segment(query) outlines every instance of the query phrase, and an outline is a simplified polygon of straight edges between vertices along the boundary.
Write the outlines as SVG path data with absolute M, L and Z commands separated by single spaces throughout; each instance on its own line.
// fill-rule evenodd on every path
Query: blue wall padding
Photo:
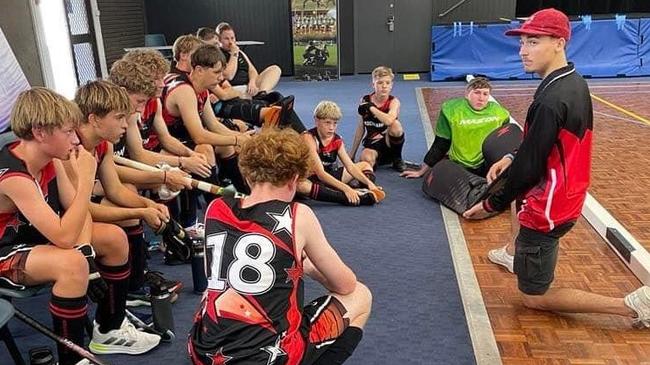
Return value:
M 463 79 L 466 74 L 483 74 L 492 79 L 529 79 L 537 76 L 525 73 L 519 57 L 519 37 L 508 37 L 503 34 L 508 29 L 520 27 L 516 21 L 510 24 L 491 24 L 474 26 L 472 33 L 468 25 L 463 26 L 460 32 L 452 26 L 433 26 L 432 32 L 431 81 Z M 650 75 L 650 19 L 627 19 L 620 26 L 613 20 L 594 20 L 586 24 L 582 21 L 572 21 L 572 34 L 567 53 L 569 61 L 574 62 L 579 72 L 586 76 L 599 77 L 633 76 Z
M 639 68 L 634 72 L 633 71 L 632 75 L 637 76 L 650 75 L 650 19 L 640 19 L 639 26 L 639 32 L 641 40 L 638 47 L 638 56 L 640 64 Z
M 623 75 L 630 75 L 639 69 L 640 63 L 638 56 L 638 46 L 640 42 L 639 31 L 639 19 L 626 20 L 622 27 L 619 31 L 614 20 L 593 20 L 588 31 L 582 22 L 572 22 L 572 35 L 568 47 L 567 58 L 576 65 L 576 69 L 584 76 L 601 77 L 613 77 Z

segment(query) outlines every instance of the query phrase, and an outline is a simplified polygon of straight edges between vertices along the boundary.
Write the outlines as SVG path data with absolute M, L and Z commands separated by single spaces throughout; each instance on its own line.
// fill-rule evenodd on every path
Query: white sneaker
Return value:
M 128 354 L 133 355 L 145 353 L 157 346 L 161 340 L 160 336 L 139 331 L 125 318 L 120 328 L 112 330 L 103 335 L 99 330 L 99 326 L 95 321 L 94 326 L 92 339 L 89 345 L 90 351 L 95 354 Z
M 637 317 L 633 320 L 633 325 L 640 328 L 645 327 L 650 327 L 650 287 L 644 286 L 625 296 L 624 301 L 627 306 L 632 309 L 637 313 Z
M 491 262 L 502 266 L 506 268 L 509 272 L 514 273 L 513 265 L 514 261 L 514 256 L 510 255 L 506 252 L 506 246 L 497 249 L 493 249 L 488 252 L 488 258 Z

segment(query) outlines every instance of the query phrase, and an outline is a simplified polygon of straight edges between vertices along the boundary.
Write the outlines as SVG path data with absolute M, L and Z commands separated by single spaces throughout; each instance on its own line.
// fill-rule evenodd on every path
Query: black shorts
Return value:
M 302 337 L 303 343 L 301 365 L 312 365 L 349 326 L 349 319 L 344 317 L 347 311 L 343 305 L 335 296 L 322 296 L 304 306 L 299 332 L 294 335 Z M 209 327 L 212 322 L 208 313 L 203 310 L 206 305 L 214 305 L 213 299 L 210 299 L 210 291 L 208 291 L 208 304 L 205 303 L 206 297 L 202 303 L 202 318 L 198 320 L 203 323 L 195 322 L 187 345 L 193 365 L 205 365 L 214 364 L 213 356 L 224 348 L 212 348 L 212 345 L 202 345 L 195 342 L 195 331 L 200 331 L 202 336 L 209 338 L 211 331 Z M 231 358 L 228 364 L 240 365 L 262 365 L 269 364 L 269 353 L 262 351 L 256 351 L 252 353 L 248 350 L 230 349 L 221 356 Z M 255 342 L 254 333 L 250 339 Z
M 337 180 L 342 181 L 342 179 L 344 171 L 344 167 L 340 166 L 332 169 L 325 169 L 326 172 L 332 176 Z M 316 174 L 311 175 L 307 178 L 314 183 L 321 182 L 321 181 Z
M 363 142 L 363 147 L 374 150 L 378 153 L 378 156 L 375 163 L 377 165 L 383 165 L 388 164 L 393 162 L 392 151 L 390 147 L 387 143 L 385 134 L 381 139 L 374 140 L 366 139 Z
M 11 289 L 17 289 L 21 290 L 25 289 L 25 285 L 21 285 L 25 280 L 25 266 L 28 255 L 37 244 L 14 244 L 16 245 L 5 246 L 0 248 L 0 286 Z
M 517 276 L 519 290 L 524 293 L 530 295 L 543 295 L 549 288 L 554 279 L 554 273 L 557 261 L 559 245 L 559 239 L 567 233 L 572 227 L 574 223 L 570 222 L 562 225 L 547 233 L 538 231 L 522 226 L 516 239 L 515 245 L 514 266 L 514 271 Z

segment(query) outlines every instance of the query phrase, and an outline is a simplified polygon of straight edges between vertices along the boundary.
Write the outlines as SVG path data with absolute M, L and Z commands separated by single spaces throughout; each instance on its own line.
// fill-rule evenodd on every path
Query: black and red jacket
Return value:
M 527 113 L 523 141 L 509 170 L 509 174 L 503 189 L 497 192 L 484 201 L 484 208 L 489 211 L 502 211 L 516 198 L 522 198 L 524 203 L 518 215 L 521 225 L 542 232 L 548 232 L 562 225 L 575 222 L 580 215 L 590 182 L 593 124 L 593 112 L 590 94 L 586 81 L 576 71 L 574 65 L 570 64 L 549 74 L 538 87 Z

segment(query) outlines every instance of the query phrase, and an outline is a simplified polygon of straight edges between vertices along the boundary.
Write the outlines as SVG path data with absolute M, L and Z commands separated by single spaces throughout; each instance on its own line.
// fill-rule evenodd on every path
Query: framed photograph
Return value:
M 293 44 L 294 74 L 296 78 L 307 81 L 314 80 L 333 80 L 339 78 L 338 25 L 338 0 L 292 0 L 291 6 L 292 22 Z

